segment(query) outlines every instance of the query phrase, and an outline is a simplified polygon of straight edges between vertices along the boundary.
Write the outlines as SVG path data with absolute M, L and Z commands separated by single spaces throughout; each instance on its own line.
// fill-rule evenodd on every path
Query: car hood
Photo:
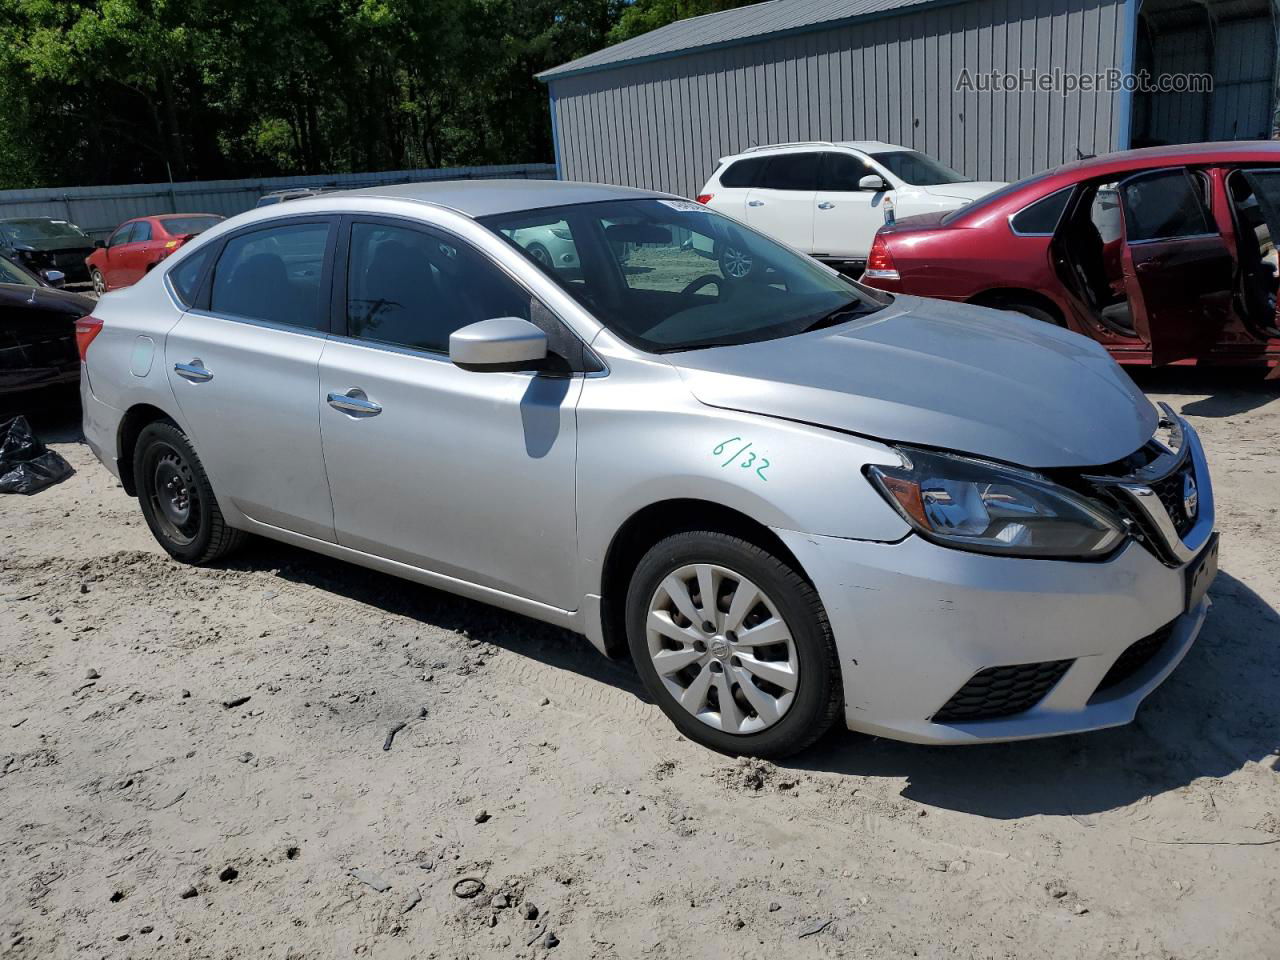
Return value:
M 920 189 L 932 196 L 943 198 L 973 201 L 1007 185 L 1005 182 L 960 182 L 922 187 Z
M 27 249 L 39 252 L 55 252 L 90 250 L 95 249 L 91 238 L 61 237 L 59 238 L 40 238 L 24 239 L 13 243 L 14 249 Z
M 14 284 L 0 284 L 0 297 L 7 306 L 26 308 L 78 318 L 91 314 L 95 306 L 95 301 L 83 295 L 51 287 Z
M 1153 435 L 1158 419 L 1155 409 L 1101 346 L 1083 337 L 1016 314 L 902 295 L 879 312 L 829 329 L 760 343 L 667 354 L 696 398 L 707 405 L 815 424 L 877 439 L 942 448 L 1035 468 L 1096 466 L 1113 462 L 1135 451 Z

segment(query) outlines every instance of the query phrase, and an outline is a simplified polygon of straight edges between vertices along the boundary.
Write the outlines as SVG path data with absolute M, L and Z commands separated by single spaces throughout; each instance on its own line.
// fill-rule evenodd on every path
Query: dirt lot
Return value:
M 68 482 L 30 498 L 0 497 L 0 956 L 9 957 L 596 957 L 1011 957 L 1280 957 L 1280 512 L 1280 385 L 1232 389 L 1233 378 L 1170 372 L 1142 383 L 1191 417 L 1208 443 L 1224 544 L 1213 609 L 1199 644 L 1129 728 L 1047 742 L 945 750 L 904 745 L 838 732 L 786 767 L 728 759 L 684 742 L 641 693 L 633 674 L 560 631 L 393 579 L 260 541 L 222 569 L 184 569 L 162 556 L 130 499 L 77 441 L 74 417 L 47 414 L 39 425 L 78 471 Z

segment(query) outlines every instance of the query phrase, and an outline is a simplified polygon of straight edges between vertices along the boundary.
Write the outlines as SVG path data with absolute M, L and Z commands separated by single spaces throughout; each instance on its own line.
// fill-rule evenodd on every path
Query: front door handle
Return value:
M 382 405 L 368 399 L 364 391 L 359 388 L 352 388 L 344 394 L 333 392 L 328 393 L 327 402 L 331 407 L 355 417 L 369 417 L 382 413 Z
M 817 205 L 818 209 L 825 210 L 833 209 L 836 205 L 830 201 L 823 201 Z
M 759 207 L 764 205 L 764 201 L 758 200 L 749 200 L 747 203 L 748 206 L 753 207 Z
M 213 379 L 213 373 L 205 368 L 199 358 L 194 358 L 186 363 L 174 363 L 174 371 L 181 377 L 192 382 L 206 382 Z

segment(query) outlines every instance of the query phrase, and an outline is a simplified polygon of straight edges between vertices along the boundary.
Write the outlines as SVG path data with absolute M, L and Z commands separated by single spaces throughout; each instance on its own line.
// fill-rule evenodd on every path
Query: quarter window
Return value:
M 179 299 L 188 306 L 194 305 L 200 287 L 200 283 L 211 255 L 212 247 L 207 246 L 184 258 L 179 264 L 170 271 L 169 278 L 173 288 Z
M 1186 170 L 1178 169 L 1140 175 L 1120 183 L 1120 199 L 1123 210 L 1126 241 L 1133 242 L 1191 237 L 1214 233 L 1198 187 Z
M 816 189 L 820 153 L 792 153 L 774 155 L 769 162 L 759 186 L 779 190 L 812 191 Z
M 308 329 L 317 329 L 323 325 L 324 313 L 321 292 L 321 279 L 330 226 L 327 221 L 273 227 L 234 237 L 228 241 L 215 266 L 210 308 L 215 313 L 273 322 Z
M 730 165 L 720 177 L 720 185 L 727 188 L 742 188 L 755 186 L 768 160 L 768 157 L 754 157 L 737 161 Z
M 469 247 L 442 234 L 386 224 L 356 222 L 352 225 L 346 299 L 348 333 L 352 337 L 445 354 L 451 332 L 481 320 L 510 316 L 531 320 L 531 297 L 486 258 Z
M 1056 231 L 1058 223 L 1072 194 L 1074 187 L 1065 187 L 1027 206 L 1012 217 L 1011 224 L 1016 233 L 1026 236 L 1050 236 Z

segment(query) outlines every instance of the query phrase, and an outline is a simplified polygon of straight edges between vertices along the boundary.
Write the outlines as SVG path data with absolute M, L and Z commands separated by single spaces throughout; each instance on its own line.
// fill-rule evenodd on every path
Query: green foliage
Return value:
M 601 47 L 624 11 L 624 0 L 0 0 L 0 187 L 176 180 L 551 160 L 546 90 L 532 75 Z
M 608 39 L 611 44 L 635 37 L 678 20 L 750 5 L 761 0 L 636 0 L 622 12 L 619 22 L 609 31 Z

